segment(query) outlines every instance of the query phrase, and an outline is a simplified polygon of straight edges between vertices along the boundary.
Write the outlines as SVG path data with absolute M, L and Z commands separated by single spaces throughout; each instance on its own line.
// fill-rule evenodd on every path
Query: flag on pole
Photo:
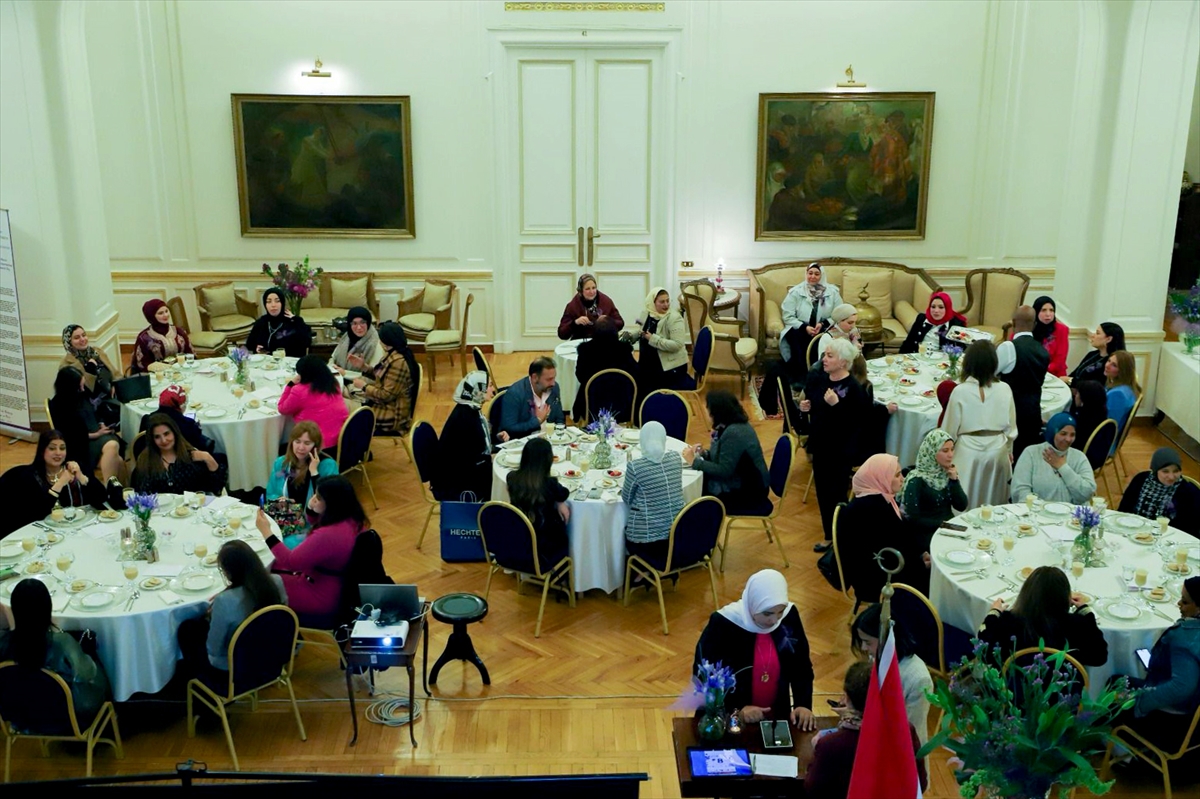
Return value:
M 894 640 L 889 623 L 889 631 L 880 656 L 876 661 L 868 693 L 847 799 L 920 799 L 922 794 L 904 698 Z

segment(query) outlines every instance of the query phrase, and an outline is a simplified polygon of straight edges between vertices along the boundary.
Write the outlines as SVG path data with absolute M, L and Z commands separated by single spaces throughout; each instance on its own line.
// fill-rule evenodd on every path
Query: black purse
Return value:
M 840 592 L 845 590 L 839 577 L 836 557 L 833 548 L 831 547 L 824 552 L 817 562 L 817 569 L 829 584 L 836 590 Z

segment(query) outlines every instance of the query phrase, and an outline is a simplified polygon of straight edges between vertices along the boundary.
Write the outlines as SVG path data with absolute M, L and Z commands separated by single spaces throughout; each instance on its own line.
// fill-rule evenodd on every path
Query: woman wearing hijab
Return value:
M 142 305 L 142 312 L 149 325 L 137 335 L 131 361 L 131 368 L 134 373 L 143 373 L 148 371 L 150 364 L 170 359 L 174 359 L 176 355 L 194 353 L 186 331 L 173 325 L 170 309 L 165 302 L 159 299 L 151 299 Z
M 647 296 L 644 311 L 644 319 L 635 331 L 639 339 L 639 356 L 636 373 L 639 401 L 658 389 L 687 389 L 691 384 L 688 372 L 688 357 L 686 348 L 689 342 L 689 336 L 686 324 L 678 310 L 672 306 L 670 295 L 664 287 L 655 287 Z
M 899 353 L 915 353 L 922 349 L 932 349 L 940 351 L 947 342 L 947 333 L 951 327 L 966 326 L 966 319 L 955 311 L 950 297 L 946 292 L 938 291 L 932 294 L 925 312 L 919 313 L 900 348 Z
M 331 361 L 341 374 L 348 370 L 366 373 L 383 359 L 383 351 L 377 333 L 372 323 L 372 315 L 368 309 L 360 306 L 356 306 L 349 309 L 347 314 L 348 330 L 339 340 L 331 356 Z
M 1135 514 L 1147 519 L 1168 518 L 1172 527 L 1182 530 L 1195 537 L 1200 537 L 1200 488 L 1183 478 L 1181 466 L 1181 456 L 1169 446 L 1155 450 L 1150 462 L 1150 469 L 1134 476 L 1122 496 L 1119 508 L 1121 512 Z
M 1095 495 L 1096 485 L 1092 468 L 1085 454 L 1072 446 L 1076 438 L 1076 421 L 1069 413 L 1057 413 L 1048 421 L 1045 431 L 1045 444 L 1027 447 L 1018 459 L 1012 476 L 1011 499 L 1014 503 L 1022 502 L 1031 493 L 1047 501 L 1066 502 L 1077 505 L 1087 503 Z
M 857 309 L 852 305 L 845 302 L 835 307 L 831 313 L 827 329 L 819 338 L 814 353 L 822 353 L 829 341 L 836 339 L 847 339 L 861 352 L 863 345 L 861 335 L 856 326 L 857 320 Z
M 625 528 L 626 550 L 629 555 L 636 555 L 658 568 L 665 567 L 671 526 L 685 504 L 682 491 L 683 462 L 679 453 L 666 451 L 667 434 L 664 425 L 653 420 L 641 427 L 639 440 L 642 457 L 628 462 L 621 496 L 628 510 Z
M 624 322 L 612 299 L 599 291 L 596 278 L 593 274 L 585 273 L 577 280 L 577 294 L 566 306 L 559 324 L 558 337 L 563 340 L 589 338 L 593 335 L 595 322 L 602 317 L 610 317 L 619 332 L 624 326 Z
M 808 643 L 798 610 L 788 599 L 788 585 L 782 574 L 774 570 L 762 570 L 749 577 L 739 601 L 728 604 L 711 615 L 696 647 L 693 674 L 699 669 L 701 659 L 714 664 L 721 662 L 733 672 L 737 685 L 725 695 L 725 710 L 739 712 L 743 724 L 755 724 L 765 719 L 788 720 L 800 731 L 816 730 L 816 722 L 812 712 L 813 672 Z
M 820 263 L 814 262 L 807 267 L 805 282 L 792 287 L 782 302 L 781 309 L 784 327 L 779 344 L 781 357 L 790 365 L 793 380 L 800 380 L 808 370 L 807 349 L 810 341 L 822 333 L 834 308 L 842 304 L 839 288 L 827 284 L 824 280 Z
M 97 465 L 100 469 L 106 484 L 119 476 L 123 466 L 125 443 L 114 428 L 99 419 L 97 402 L 89 396 L 84 375 L 73 367 L 59 369 L 54 382 L 54 395 L 49 401 L 49 410 L 55 428 L 61 432 L 68 448 L 85 473 L 91 474 Z
M 1056 304 L 1050 296 L 1041 296 L 1036 299 L 1033 305 L 1036 321 L 1033 333 L 1034 338 L 1043 345 L 1050 357 L 1049 373 L 1061 378 L 1067 374 L 1066 361 L 1069 350 L 1069 330 L 1067 326 L 1056 319 Z
M 399 323 L 388 321 L 379 327 L 378 335 L 385 354 L 383 358 L 371 372 L 353 380 L 353 386 L 362 391 L 365 397 L 363 404 L 372 408 L 376 416 L 376 434 L 407 435 L 412 422 L 412 415 L 419 389 L 418 377 L 419 372 L 415 358 L 408 346 L 406 337 Z
M 1093 349 L 1089 351 L 1065 380 L 1073 385 L 1083 381 L 1096 381 L 1102 384 L 1105 382 L 1104 365 L 1110 354 L 1119 351 L 1125 350 L 1124 330 L 1121 326 L 1112 322 L 1103 322 L 1087 336 Z
M 312 331 L 302 317 L 293 315 L 287 308 L 283 291 L 275 286 L 263 291 L 262 300 L 265 312 L 254 324 L 247 339 L 246 348 L 253 353 L 271 353 L 282 348 L 287 357 L 299 358 L 307 353 L 312 337 Z
M 945 430 L 935 429 L 925 435 L 919 448 L 914 469 L 906 477 L 903 490 L 903 505 L 907 515 L 928 539 L 942 523 L 951 519 L 956 511 L 961 512 L 968 508 L 968 497 L 960 482 L 957 468 L 954 463 L 955 451 L 955 441 Z
M 885 547 L 906 548 L 912 533 L 896 497 L 905 482 L 897 457 L 889 454 L 876 454 L 867 459 L 855 474 L 852 481 L 854 497 L 840 512 L 838 521 L 839 535 L 839 554 L 843 561 L 846 580 L 854 587 L 855 596 L 867 601 L 878 597 L 885 580 L 885 574 L 874 559 L 877 552 Z M 910 558 L 905 551 L 906 564 Z M 916 553 L 918 560 L 923 549 Z
M 76 324 L 69 324 L 62 330 L 62 341 L 65 353 L 58 369 L 74 368 L 81 372 L 89 397 L 95 401 L 112 397 L 112 385 L 119 371 L 114 368 L 103 352 L 90 346 L 89 339 L 84 328 Z
M 1083 379 L 1072 382 L 1071 387 L 1073 398 L 1072 414 L 1076 420 L 1076 438 L 1072 445 L 1076 449 L 1085 450 L 1088 441 L 1096 428 L 1108 418 L 1107 403 L 1107 394 L 1103 383 L 1092 379 Z
M 489 501 L 491 497 L 492 469 L 491 450 L 491 433 L 488 420 L 481 411 L 482 405 L 495 395 L 496 388 L 488 382 L 486 371 L 472 371 L 458 383 L 453 396 L 455 404 L 441 432 L 439 439 L 439 454 L 432 482 L 432 489 L 436 498 L 443 501 L 459 501 L 463 493 L 472 492 L 479 503 Z

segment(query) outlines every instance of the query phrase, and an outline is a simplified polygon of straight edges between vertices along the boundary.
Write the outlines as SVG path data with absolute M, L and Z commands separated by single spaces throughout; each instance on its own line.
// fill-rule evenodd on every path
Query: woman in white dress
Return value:
M 971 508 L 986 504 L 1003 504 L 1008 501 L 1009 483 L 1012 473 L 1012 444 L 1017 434 L 1015 406 L 1011 389 L 1008 385 L 995 379 L 998 360 L 994 346 L 988 341 L 977 341 L 968 347 L 962 359 L 962 383 L 952 391 L 941 426 L 956 442 L 955 464 Z

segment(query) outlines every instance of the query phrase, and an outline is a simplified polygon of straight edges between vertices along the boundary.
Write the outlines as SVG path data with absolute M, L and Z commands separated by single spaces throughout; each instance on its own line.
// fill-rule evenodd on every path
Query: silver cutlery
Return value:
M 125 612 L 131 611 L 133 605 L 140 597 L 140 590 L 135 589 L 130 596 L 126 604 Z

